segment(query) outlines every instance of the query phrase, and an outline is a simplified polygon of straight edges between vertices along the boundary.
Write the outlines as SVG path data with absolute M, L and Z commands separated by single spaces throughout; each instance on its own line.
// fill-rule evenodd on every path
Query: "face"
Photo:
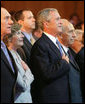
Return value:
M 21 32 L 20 29 L 14 36 L 13 34 L 12 41 L 13 46 L 17 48 L 23 46 L 23 40 L 24 36 Z
M 69 45 L 71 45 L 74 41 L 76 37 L 75 30 L 72 24 L 69 23 L 68 31 L 63 35 L 63 41 Z
M 51 19 L 48 23 L 48 27 L 50 31 L 52 31 L 56 34 L 57 34 L 62 31 L 62 25 L 61 18 L 58 12 L 56 11 L 51 11 L 50 13 Z
M 10 34 L 11 32 L 11 27 L 13 23 L 13 20 L 12 22 L 11 17 L 7 10 L 3 8 L 1 8 L 1 36 L 2 40 L 3 38 L 6 34 Z
M 22 24 L 25 30 L 31 30 L 35 29 L 35 20 L 33 15 L 31 11 L 24 11 L 23 13 L 24 17 L 23 24 Z
M 77 16 L 73 16 L 73 20 L 72 18 L 73 22 L 73 24 L 76 25 L 77 25 L 77 24 L 79 20 Z
M 82 42 L 82 32 L 80 35 L 79 33 L 77 37 L 76 37 L 79 42 Z M 76 33 L 76 35 L 77 35 L 77 34 Z

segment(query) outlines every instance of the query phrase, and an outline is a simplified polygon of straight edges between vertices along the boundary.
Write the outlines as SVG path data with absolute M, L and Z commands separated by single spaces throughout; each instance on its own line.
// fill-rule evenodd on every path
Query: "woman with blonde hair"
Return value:
M 30 92 L 31 86 L 32 81 L 33 83 L 34 78 L 29 67 L 27 65 L 21 58 L 17 52 L 17 48 L 21 47 L 23 44 L 23 37 L 24 37 L 20 30 L 21 26 L 18 24 L 14 24 L 12 27 L 11 32 L 12 30 L 11 34 L 8 34 L 5 38 L 4 36 L 4 41 L 6 44 L 8 48 L 13 56 L 15 60 L 15 62 L 18 68 L 18 74 L 16 86 L 15 93 L 15 99 L 14 103 L 32 103 L 32 100 Z

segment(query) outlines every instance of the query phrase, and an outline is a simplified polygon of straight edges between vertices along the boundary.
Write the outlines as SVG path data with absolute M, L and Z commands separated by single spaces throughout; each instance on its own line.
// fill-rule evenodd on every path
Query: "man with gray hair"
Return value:
M 31 64 L 31 68 L 32 72 L 34 75 L 35 79 L 32 85 L 32 92 L 33 102 L 36 103 L 69 103 L 69 90 L 68 73 L 70 68 L 69 65 L 69 58 L 62 53 L 60 45 L 57 37 L 60 32 L 62 32 L 62 25 L 61 18 L 57 10 L 53 8 L 47 8 L 40 11 L 37 16 L 37 23 L 39 27 L 43 30 L 43 33 L 40 39 L 36 41 L 36 42 L 33 47 L 32 47 L 30 60 Z
M 65 52 L 65 56 L 66 54 L 69 58 L 70 71 L 69 72 L 69 79 L 70 89 L 71 103 L 82 103 L 82 98 L 80 84 L 80 71 L 79 67 L 76 62 L 71 53 L 69 49 L 70 45 L 73 44 L 74 41 L 76 37 L 75 30 L 73 26 L 68 20 L 64 19 L 62 19 L 62 33 L 60 37 L 59 38 L 60 41 L 62 45 L 62 50 L 64 54 Z
M 10 34 L 11 32 L 11 27 L 13 23 L 12 19 L 11 21 L 11 16 L 7 10 L 5 8 L 1 7 L 1 103 L 14 103 L 14 94 L 15 86 L 17 75 L 17 70 L 16 72 L 17 68 L 13 58 L 11 54 L 7 48 L 4 42 L 3 41 L 4 36 L 6 36 L 6 34 Z

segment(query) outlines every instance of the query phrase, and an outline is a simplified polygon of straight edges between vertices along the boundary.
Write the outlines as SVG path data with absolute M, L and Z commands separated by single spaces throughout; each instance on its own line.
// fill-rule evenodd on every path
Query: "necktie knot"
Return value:
M 32 46 L 35 42 L 35 41 L 32 36 L 30 39 Z

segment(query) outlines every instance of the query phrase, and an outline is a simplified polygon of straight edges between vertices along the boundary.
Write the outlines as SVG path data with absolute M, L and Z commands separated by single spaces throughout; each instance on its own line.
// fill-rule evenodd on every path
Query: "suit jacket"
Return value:
M 80 73 L 81 83 L 81 87 L 83 99 L 83 102 L 85 102 L 84 97 L 84 87 L 85 89 L 84 84 L 84 46 L 78 53 L 77 55 L 76 53 L 76 61 L 78 64 L 80 68 Z
M 76 54 L 73 49 L 72 49 L 69 47 L 70 50 L 72 55 L 74 58 L 75 59 L 76 58 Z
M 12 56 L 8 50 L 8 52 L 12 61 L 14 69 L 15 69 L 15 73 L 13 72 L 9 63 L 5 55 L 1 49 L 1 103 L 13 103 L 14 101 L 14 93 L 16 80 L 17 74 L 17 68 L 14 61 Z
M 22 50 L 19 48 L 17 51 L 22 59 L 26 62 L 29 67 L 31 65 L 29 64 L 30 58 L 30 54 L 32 46 L 31 44 L 27 39 L 23 33 L 24 37 L 24 46 L 23 44 L 22 48 L 24 52 L 26 57 L 24 57 Z M 25 60 L 25 58 L 26 58 L 26 59 Z
M 32 91 L 31 89 L 33 101 L 35 104 L 36 102 L 39 103 L 68 103 L 69 101 L 69 85 L 68 80 L 69 68 L 70 68 L 68 63 L 64 60 L 62 58 L 59 50 L 51 40 L 43 33 L 41 38 L 35 42 L 35 43 L 32 48 L 30 61 L 31 63 L 31 70 L 34 75 L 35 80 L 34 81 L 32 84 Z
M 80 69 L 78 65 L 75 60 L 76 54 L 75 52 L 70 49 L 69 52 L 69 57 L 68 55 L 69 59 L 70 70 L 69 73 L 69 81 L 70 89 L 70 93 L 71 103 L 82 103 L 82 97 L 81 93 L 80 80 Z M 67 56 L 67 53 L 65 51 L 64 52 Z M 72 52 L 72 53 L 71 54 L 71 52 Z M 73 58 L 73 56 L 74 56 L 74 57 Z

